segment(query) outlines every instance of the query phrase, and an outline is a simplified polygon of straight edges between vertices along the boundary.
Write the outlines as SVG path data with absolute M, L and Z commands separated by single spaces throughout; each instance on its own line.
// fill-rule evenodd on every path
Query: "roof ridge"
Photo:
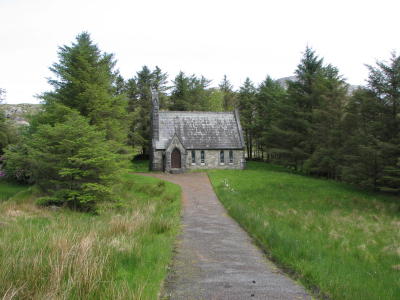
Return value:
M 204 114 L 234 114 L 234 112 L 232 111 L 217 112 L 209 111 L 172 111 L 160 110 L 159 113 L 187 113 Z

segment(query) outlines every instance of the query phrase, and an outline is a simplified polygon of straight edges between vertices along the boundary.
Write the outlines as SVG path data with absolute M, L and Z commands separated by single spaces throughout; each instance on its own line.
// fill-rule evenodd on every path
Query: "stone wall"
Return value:
M 204 150 L 205 154 L 205 160 L 203 165 L 201 162 L 201 150 L 195 150 L 196 161 L 193 165 L 192 161 L 192 157 L 191 150 L 187 150 L 186 161 L 186 168 L 189 169 L 244 169 L 245 167 L 244 150 L 233 150 L 233 161 L 231 164 L 229 161 L 229 150 L 224 150 L 224 154 L 225 162 L 223 163 L 220 162 L 220 150 Z
M 182 171 L 193 169 L 244 169 L 245 165 L 244 150 L 233 150 L 233 161 L 231 164 L 229 161 L 229 150 L 224 150 L 225 163 L 220 163 L 220 150 L 204 150 L 205 155 L 205 159 L 204 163 L 201 163 L 201 150 L 195 150 L 196 161 L 193 165 L 192 160 L 192 150 L 187 150 L 186 152 L 180 148 L 182 157 Z M 173 148 L 172 146 L 170 150 L 169 148 L 166 152 L 163 150 L 158 150 L 153 153 L 153 157 L 152 168 L 153 171 L 165 171 L 169 172 L 171 170 L 170 159 L 171 158 L 167 159 L 166 155 L 170 156 Z
M 152 162 L 151 167 L 152 171 L 163 171 L 163 152 L 165 151 L 154 151 L 152 154 Z

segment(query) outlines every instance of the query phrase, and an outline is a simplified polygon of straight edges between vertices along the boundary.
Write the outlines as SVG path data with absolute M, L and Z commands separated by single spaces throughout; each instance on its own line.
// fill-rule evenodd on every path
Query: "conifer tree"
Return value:
M 59 62 L 53 64 L 50 69 L 56 77 L 48 81 L 54 87 L 54 91 L 45 93 L 42 97 L 47 105 L 58 103 L 77 110 L 82 115 L 89 118 L 91 124 L 96 125 L 100 130 L 105 130 L 108 139 L 123 142 L 126 138 L 126 102 L 124 97 L 115 92 L 115 83 L 118 73 L 114 71 L 115 61 L 112 54 L 102 53 L 98 47 L 92 41 L 88 33 L 84 32 L 76 36 L 76 42 L 69 46 L 65 45 L 58 50 Z
M 344 104 L 346 100 L 347 86 L 336 68 L 330 65 L 324 65 L 323 59 L 318 57 L 312 49 L 307 47 L 302 59 L 296 70 L 296 80 L 288 82 L 287 96 L 282 99 L 275 109 L 275 115 L 271 123 L 271 128 L 267 136 L 273 155 L 279 162 L 305 172 L 327 177 L 336 178 L 340 176 L 340 165 L 342 158 L 342 120 L 344 112 Z
M 212 90 L 207 88 L 211 82 L 203 76 L 198 77 L 194 75 L 188 76 L 184 73 L 180 72 L 175 78 L 173 82 L 173 86 L 170 99 L 170 110 L 183 111 L 205 111 L 212 110 L 213 104 Z
M 234 109 L 236 105 L 236 95 L 234 91 L 233 92 L 233 87 L 229 80 L 228 80 L 226 75 L 224 75 L 224 77 L 219 86 L 220 91 L 223 93 L 223 108 L 225 111 L 229 111 Z
M 238 94 L 238 104 L 240 112 L 241 121 L 246 145 L 246 152 L 249 159 L 253 159 L 253 147 L 254 141 L 255 121 L 254 119 L 255 115 L 255 109 L 256 89 L 253 83 L 250 78 L 246 78 L 245 82 L 243 84 L 240 88 Z
M 112 184 L 116 178 L 115 174 L 118 168 L 118 155 L 115 154 L 121 144 L 126 138 L 125 124 L 126 110 L 126 100 L 123 92 L 119 93 L 116 88 L 116 74 L 113 70 L 114 62 L 111 55 L 101 53 L 97 46 L 93 44 L 87 32 L 77 36 L 77 42 L 60 48 L 59 55 L 60 60 L 51 69 L 57 77 L 49 81 L 54 87 L 54 91 L 46 93 L 42 96 L 45 102 L 42 111 L 31 120 L 31 125 L 24 133 L 20 142 L 7 149 L 5 153 L 5 169 L 7 176 L 24 182 L 35 183 L 39 185 L 47 195 L 46 199 L 42 199 L 42 204 L 66 205 L 78 209 L 89 210 L 94 209 L 97 201 L 110 199 Z
M 175 78 L 173 82 L 173 86 L 171 95 L 170 100 L 170 105 L 169 109 L 172 110 L 177 111 L 181 111 L 188 110 L 188 106 L 187 102 L 191 101 L 190 100 L 190 78 L 186 76 L 184 72 L 180 71 L 178 75 Z
M 295 114 L 295 127 L 293 128 L 299 141 L 291 150 L 296 163 L 296 168 L 303 169 L 304 163 L 311 155 L 315 149 L 316 146 L 312 137 L 312 127 L 314 122 L 313 115 L 313 109 L 318 108 L 320 103 L 320 93 L 316 88 L 323 71 L 323 59 L 318 57 L 311 48 L 307 47 L 301 61 L 296 70 L 296 81 L 290 81 L 288 84 L 288 95 L 291 100 Z
M 344 159 L 342 169 L 342 176 L 345 181 L 362 186 L 367 188 L 378 189 L 378 180 L 382 177 L 383 169 L 383 157 L 381 149 L 379 145 L 379 136 L 382 130 L 382 124 L 380 120 L 380 113 L 381 109 L 373 93 L 367 89 L 363 88 L 356 91 L 350 99 L 345 109 L 346 113 L 344 119 L 343 125 L 344 145 L 343 151 L 344 155 Z
M 130 126 L 128 136 L 128 142 L 133 146 L 140 147 L 142 150 L 142 154 L 148 155 L 148 153 L 150 142 L 150 117 L 152 104 L 151 93 L 151 89 L 157 90 L 159 94 L 160 104 L 160 108 L 165 108 L 166 104 L 167 79 L 168 75 L 162 71 L 158 66 L 152 71 L 147 66 L 143 66 L 141 70 L 137 72 L 135 77 L 128 80 L 127 84 L 128 110 L 130 113 Z
M 360 153 L 348 168 L 356 170 L 362 166 L 369 169 L 373 166 L 371 173 L 363 176 L 357 176 L 354 181 L 359 184 L 368 185 L 381 190 L 393 192 L 399 192 L 400 175 L 398 169 L 398 163 L 400 156 L 400 57 L 393 52 L 389 62 L 384 62 L 378 61 L 375 66 L 367 66 L 369 70 L 368 86 L 364 92 L 356 94 L 353 101 L 357 101 L 359 107 L 357 116 L 361 119 L 363 123 L 360 129 L 365 142 L 360 144 L 359 151 L 371 153 L 369 162 L 365 161 L 366 153 Z
M 85 210 L 93 210 L 98 202 L 104 200 L 111 200 L 112 191 L 111 187 L 116 178 L 115 176 L 118 169 L 117 162 L 117 157 L 113 143 L 105 138 L 105 132 L 88 123 L 88 119 L 79 114 L 75 110 L 67 109 L 64 121 L 53 124 L 42 124 L 37 127 L 34 133 L 24 137 L 24 142 L 11 148 L 6 151 L 6 164 L 5 168 L 7 175 L 22 181 L 35 182 L 48 195 L 39 202 L 44 205 L 65 205 L 74 209 Z
M 273 122 L 277 119 L 277 108 L 281 105 L 283 100 L 286 96 L 286 92 L 283 87 L 269 76 L 258 86 L 257 93 L 255 100 L 255 114 L 254 118 L 255 126 L 256 143 L 258 148 L 259 158 L 264 159 L 264 152 L 268 155 L 267 159 L 271 156 L 274 145 L 269 143 L 268 136 L 272 129 L 271 127 Z
M 384 168 L 382 176 L 378 184 L 381 190 L 400 193 L 400 174 L 398 164 L 400 157 L 400 57 L 393 51 L 389 63 L 377 61 L 376 67 L 368 66 L 370 73 L 368 80 L 368 87 L 374 94 L 382 110 L 381 119 L 383 126 L 380 138 L 380 145 L 384 159 Z
M 313 109 L 312 114 L 313 120 L 311 126 L 311 135 L 314 148 L 310 156 L 305 163 L 305 170 L 315 175 L 338 179 L 342 170 L 340 168 L 343 157 L 343 125 L 344 109 L 347 98 L 347 85 L 341 77 L 337 68 L 327 64 L 323 69 L 322 73 L 317 82 L 314 88 L 319 98 L 319 104 Z

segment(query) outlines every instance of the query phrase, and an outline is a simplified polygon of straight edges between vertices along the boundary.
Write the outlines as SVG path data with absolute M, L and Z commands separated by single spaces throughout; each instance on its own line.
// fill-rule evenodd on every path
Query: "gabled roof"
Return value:
M 193 112 L 171 111 L 160 111 L 158 116 L 159 124 L 159 139 L 154 141 L 156 149 L 165 149 L 175 134 L 178 136 L 181 142 L 186 149 L 243 149 L 244 143 L 238 113 L 234 112 Z

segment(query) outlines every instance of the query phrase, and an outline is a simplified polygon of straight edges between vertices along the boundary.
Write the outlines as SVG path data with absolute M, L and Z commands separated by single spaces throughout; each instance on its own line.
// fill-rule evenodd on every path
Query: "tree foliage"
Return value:
M 99 131 L 95 126 L 91 126 L 86 118 L 71 110 L 64 122 L 58 122 L 53 125 L 47 124 L 39 125 L 36 131 L 24 140 L 24 144 L 13 147 L 6 151 L 7 162 L 6 167 L 6 172 L 21 180 L 28 180 L 37 184 L 50 196 L 45 198 L 47 204 L 66 205 L 75 209 L 92 210 L 96 203 L 102 200 L 109 200 L 111 196 L 111 185 L 117 170 L 117 160 L 112 143 L 106 140 L 106 135 L 104 131 Z
M 54 73 L 55 78 L 49 79 L 49 83 L 54 87 L 54 91 L 45 93 L 42 97 L 46 105 L 51 105 L 55 103 L 61 104 L 76 110 L 89 119 L 91 124 L 96 126 L 101 130 L 105 130 L 107 139 L 123 142 L 126 138 L 126 102 L 122 94 L 118 94 L 117 83 L 120 83 L 118 72 L 114 71 L 115 61 L 112 54 L 102 53 L 98 47 L 92 41 L 88 33 L 84 32 L 76 36 L 76 42 L 69 46 L 60 47 L 58 54 L 60 60 L 49 69 Z
M 173 82 L 172 92 L 171 92 L 169 109 L 177 111 L 199 111 L 222 110 L 222 95 L 215 90 L 209 88 L 211 81 L 202 76 L 199 77 L 195 75 L 187 76 L 184 72 L 180 72 L 175 78 Z
M 113 69 L 115 64 L 111 55 L 101 52 L 86 33 L 81 33 L 71 46 L 60 47 L 59 61 L 50 68 L 57 77 L 48 81 L 55 89 L 42 95 L 44 102 L 42 111 L 32 118 L 30 126 L 23 134 L 19 143 L 9 146 L 5 153 L 5 167 L 6 175 L 19 181 L 38 184 L 47 196 L 41 200 L 41 204 L 64 205 L 79 210 L 93 210 L 99 201 L 111 199 L 111 187 L 116 177 L 118 156 L 115 152 L 120 148 L 122 142 L 126 141 L 126 103 L 123 79 Z
M 59 61 L 50 68 L 56 77 L 48 81 L 55 89 L 43 94 L 44 109 L 31 120 L 31 125 L 23 134 L 20 142 L 9 145 L 13 136 L 4 114 L 0 113 L 0 154 L 8 144 L 6 169 L 9 175 L 21 181 L 35 182 L 43 187 L 52 198 L 72 206 L 91 206 L 96 200 L 108 197 L 110 179 L 116 168 L 110 161 L 116 158 L 113 151 L 124 142 L 141 150 L 142 154 L 148 154 L 151 137 L 150 119 L 152 106 L 151 89 L 158 90 L 161 109 L 181 111 L 229 111 L 239 108 L 248 159 L 262 159 L 286 166 L 303 173 L 345 181 L 365 187 L 400 194 L 400 56 L 393 52 L 388 62 L 379 61 L 373 66 L 367 66 L 369 72 L 368 85 L 350 93 L 348 86 L 337 68 L 329 64 L 312 49 L 307 47 L 295 71 L 295 78 L 283 84 L 268 77 L 258 85 L 247 78 L 236 92 L 225 74 L 218 87 L 211 87 L 211 81 L 202 76 L 190 75 L 180 72 L 168 87 L 168 75 L 157 66 L 153 70 L 144 65 L 132 78 L 125 80 L 116 69 L 113 55 L 101 52 L 97 45 L 92 42 L 88 33 L 83 32 L 70 46 L 64 46 L 59 49 Z M 0 102 L 5 90 L 0 90 Z
M 126 90 L 128 98 L 128 110 L 130 114 L 130 126 L 128 136 L 128 141 L 130 145 L 141 148 L 143 154 L 148 154 L 151 136 L 150 131 L 150 118 L 152 105 L 151 92 L 152 89 L 158 91 L 159 95 L 161 109 L 167 107 L 167 98 L 166 91 L 168 90 L 167 81 L 168 74 L 163 72 L 157 65 L 154 70 L 150 70 L 147 66 L 143 66 L 141 70 L 135 74 L 137 75 L 127 81 Z
M 376 66 L 367 66 L 370 72 L 367 87 L 356 92 L 349 103 L 347 121 L 349 125 L 346 129 L 348 136 L 347 143 L 354 147 L 347 147 L 349 153 L 346 160 L 346 178 L 357 184 L 391 192 L 400 193 L 400 175 L 398 166 L 400 155 L 400 59 L 393 52 L 389 63 L 377 61 Z
M 311 48 L 307 48 L 295 72 L 296 76 L 295 80 L 287 82 L 287 90 L 268 77 L 256 90 L 248 78 L 238 92 L 242 125 L 245 132 L 248 159 L 255 158 L 265 159 L 294 169 L 309 174 L 342 180 L 369 188 L 396 193 L 400 193 L 400 58 L 393 53 L 389 62 L 377 62 L 375 66 L 367 66 L 369 70 L 368 85 L 355 91 L 350 95 L 345 81 L 341 76 L 338 69 L 324 62 Z
M 237 103 L 237 99 L 236 94 L 233 89 L 233 86 L 228 79 L 226 75 L 225 74 L 222 81 L 221 81 L 219 85 L 219 89 L 223 94 L 223 99 L 222 104 L 224 112 L 225 111 L 230 111 L 234 109 L 236 107 Z
M 238 106 L 240 110 L 241 114 L 242 127 L 244 131 L 244 135 L 246 146 L 247 154 L 248 158 L 252 159 L 253 157 L 254 133 L 255 129 L 255 121 L 254 119 L 255 115 L 256 89 L 253 83 L 250 78 L 246 78 L 245 82 L 240 88 L 238 95 Z

